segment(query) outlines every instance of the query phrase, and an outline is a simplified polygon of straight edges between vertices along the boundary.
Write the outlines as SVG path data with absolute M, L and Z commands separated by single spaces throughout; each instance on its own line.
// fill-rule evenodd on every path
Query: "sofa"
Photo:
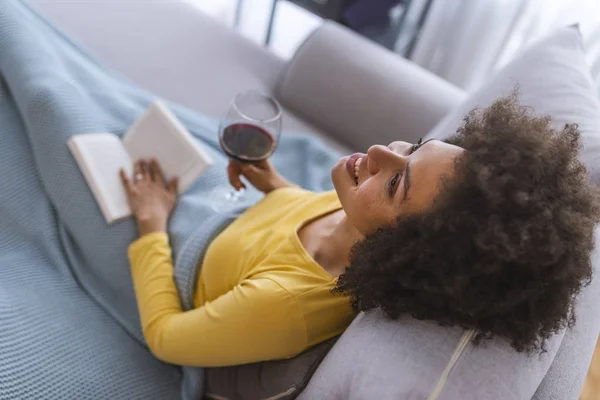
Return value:
M 217 118 L 225 111 L 231 98 L 238 92 L 248 89 L 258 89 L 275 95 L 285 107 L 284 132 L 299 132 L 318 136 L 339 152 L 364 151 L 372 144 L 403 140 L 414 142 L 428 133 L 469 95 L 462 90 L 335 23 L 327 22 L 312 33 L 290 61 L 286 61 L 205 16 L 186 1 L 169 1 L 29 0 L 38 10 L 107 65 L 119 71 L 141 86 L 165 98 Z M 582 319 L 589 321 L 553 340 L 547 354 L 531 358 L 515 354 L 504 344 L 492 343 L 480 350 L 476 357 L 492 360 L 491 364 L 471 365 L 434 397 L 425 395 L 422 388 L 434 390 L 443 375 L 448 382 L 450 372 L 428 367 L 451 358 L 464 335 L 460 328 L 442 328 L 425 321 L 389 321 L 377 311 L 359 315 L 331 351 L 298 399 L 493 399 L 497 398 L 574 399 L 582 384 L 598 330 L 598 316 L 589 314 L 589 305 L 600 298 L 598 285 L 592 284 L 582 302 L 587 308 Z M 480 381 L 480 391 L 460 390 L 473 385 L 472 379 Z M 405 337 L 416 338 L 408 347 Z M 600 262 L 596 253 L 594 265 Z

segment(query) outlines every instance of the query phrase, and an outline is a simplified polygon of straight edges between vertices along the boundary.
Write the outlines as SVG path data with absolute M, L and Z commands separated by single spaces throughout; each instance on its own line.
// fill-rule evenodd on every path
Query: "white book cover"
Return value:
M 92 133 L 71 136 L 67 144 L 84 176 L 108 224 L 132 215 L 119 174 L 121 167 L 131 178 L 133 171 L 133 163 L 139 159 L 157 158 L 167 181 L 176 175 L 179 179 L 178 193 L 184 193 L 214 162 L 198 142 L 163 103 L 155 101 L 121 138 L 111 133 Z

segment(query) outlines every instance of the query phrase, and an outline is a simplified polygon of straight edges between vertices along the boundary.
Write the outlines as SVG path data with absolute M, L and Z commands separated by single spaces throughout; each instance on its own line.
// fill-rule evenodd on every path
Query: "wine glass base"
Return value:
M 249 205 L 248 197 L 245 193 L 244 189 L 237 191 L 230 186 L 218 186 L 211 191 L 211 201 L 212 209 L 219 214 L 231 217 L 237 217 L 241 215 Z

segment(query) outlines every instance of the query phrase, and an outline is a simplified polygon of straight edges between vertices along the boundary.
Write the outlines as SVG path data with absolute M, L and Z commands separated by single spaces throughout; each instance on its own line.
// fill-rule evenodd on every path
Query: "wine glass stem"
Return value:
M 230 199 L 233 201 L 238 201 L 244 195 L 245 189 L 242 188 L 242 189 L 235 191 L 237 190 L 232 190 L 232 192 L 230 194 Z

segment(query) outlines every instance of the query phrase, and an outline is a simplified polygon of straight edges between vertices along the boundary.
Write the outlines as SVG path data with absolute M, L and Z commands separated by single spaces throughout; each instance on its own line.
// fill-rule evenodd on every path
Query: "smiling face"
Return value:
M 432 205 L 434 199 L 441 189 L 440 184 L 443 176 L 452 178 L 454 173 L 454 162 L 465 150 L 460 147 L 435 140 L 431 140 L 415 145 L 400 141 L 394 142 L 387 146 L 377 145 L 370 147 L 366 155 L 359 153 L 341 158 L 332 171 L 332 180 L 340 201 L 349 220 L 356 229 L 364 235 L 381 226 L 393 223 L 398 216 L 422 212 Z

